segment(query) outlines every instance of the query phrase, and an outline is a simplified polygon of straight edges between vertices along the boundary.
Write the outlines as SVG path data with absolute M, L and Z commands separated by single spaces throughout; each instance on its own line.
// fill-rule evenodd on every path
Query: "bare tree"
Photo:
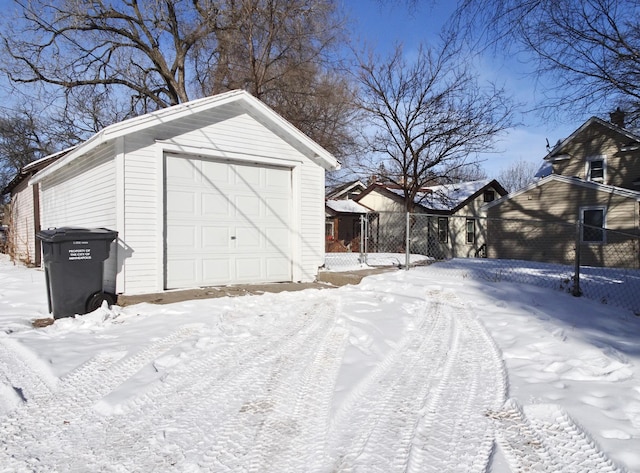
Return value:
M 501 169 L 498 174 L 497 179 L 502 186 L 509 192 L 512 192 L 525 187 L 534 182 L 536 179 L 535 175 L 539 168 L 539 164 L 519 158 L 520 159 Z
M 7 25 L 2 34 L 2 39 L 11 61 L 5 68 L 12 81 L 23 83 L 46 83 L 67 89 L 86 88 L 112 88 L 125 90 L 129 96 L 131 112 L 136 114 L 189 100 L 189 84 L 195 79 L 188 74 L 194 70 L 193 65 L 209 53 L 201 45 L 214 42 L 216 30 L 222 29 L 220 3 L 209 0 L 171 0 L 151 1 L 125 0 L 118 2 L 99 0 L 88 2 L 65 0 L 54 2 L 43 0 L 25 0 L 21 10 L 22 18 Z
M 439 49 L 420 47 L 412 61 L 407 60 L 399 45 L 387 60 L 378 60 L 372 57 L 360 62 L 358 77 L 361 88 L 360 105 L 368 117 L 370 132 L 366 138 L 368 155 L 359 165 L 362 174 L 377 174 L 384 180 L 400 186 L 404 193 L 407 211 L 413 210 L 415 197 L 423 186 L 435 183 L 453 182 L 462 169 L 477 162 L 477 153 L 489 150 L 496 135 L 511 125 L 511 107 L 503 91 L 492 86 L 481 87 L 466 66 L 461 52 L 453 38 L 447 38 Z
M 6 22 L 0 32 L 5 54 L 0 66 L 14 84 L 40 84 L 50 91 L 62 91 L 61 122 L 71 123 L 79 135 L 92 133 L 115 121 L 232 88 L 244 88 L 265 101 L 293 123 L 325 145 L 331 141 L 326 138 L 338 129 L 347 137 L 344 126 L 348 121 L 347 99 L 350 93 L 345 80 L 332 65 L 332 55 L 341 41 L 342 25 L 333 0 L 124 0 L 116 2 L 105 0 L 80 1 L 72 0 L 15 0 L 19 8 L 20 17 Z
M 468 31 L 483 34 L 485 43 L 497 44 L 510 55 L 514 52 L 512 45 L 518 45 L 528 53 L 533 53 L 535 76 L 549 79 L 541 83 L 545 88 L 546 98 L 543 106 L 549 114 L 558 110 L 573 113 L 577 111 L 596 113 L 608 112 L 619 106 L 627 110 L 631 119 L 636 121 L 640 116 L 640 25 L 637 20 L 640 15 L 640 3 L 636 0 L 569 0 L 560 2 L 555 0 L 463 0 L 456 18 L 470 27 Z
M 353 89 L 335 59 L 336 48 L 344 43 L 344 21 L 333 0 L 236 0 L 227 28 L 218 35 L 219 60 L 211 77 L 211 88 L 215 91 L 243 88 L 262 100 L 335 155 L 342 156 L 349 152 L 353 141 L 350 132 L 350 126 L 354 113 Z
M 47 127 L 40 123 L 34 114 L 26 110 L 0 116 L 0 191 L 4 188 L 20 169 L 34 160 L 50 154 L 53 146 L 50 139 L 44 132 Z

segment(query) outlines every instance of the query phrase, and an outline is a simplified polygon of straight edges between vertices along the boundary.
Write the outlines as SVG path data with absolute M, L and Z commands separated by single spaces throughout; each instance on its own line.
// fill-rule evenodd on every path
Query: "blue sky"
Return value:
M 552 145 L 559 139 L 566 138 L 586 120 L 589 116 L 578 116 L 565 122 L 547 122 L 534 113 L 524 113 L 527 108 L 532 109 L 542 92 L 536 85 L 522 57 L 506 59 L 495 56 L 489 52 L 481 58 L 477 71 L 480 77 L 504 86 L 509 94 L 513 96 L 517 102 L 522 102 L 526 105 L 516 115 L 516 121 L 521 123 L 503 136 L 497 146 L 497 152 L 481 156 L 482 166 L 490 177 L 495 177 L 503 168 L 520 159 L 538 163 L 546 153 L 546 138 Z M 402 42 L 407 50 L 417 47 L 420 42 L 428 42 L 436 39 L 440 29 L 454 9 L 455 2 L 440 0 L 417 1 L 418 5 L 410 10 L 402 0 L 344 0 L 345 7 L 352 12 L 356 34 L 376 48 L 380 52 L 388 51 L 395 42 Z
M 403 42 L 407 51 L 417 47 L 420 42 L 433 41 L 437 36 L 441 27 L 453 10 L 455 2 L 444 0 L 417 0 L 418 6 L 409 9 L 404 0 L 341 0 L 346 10 L 351 12 L 355 41 L 364 40 L 380 52 L 388 51 L 396 42 Z M 495 177 L 500 170 L 519 158 L 538 163 L 545 154 L 546 138 L 552 145 L 559 139 L 567 136 L 582 124 L 589 116 L 577 116 L 566 123 L 546 122 L 532 113 L 515 116 L 518 121 L 523 123 L 504 135 L 497 146 L 498 152 L 481 156 L 483 167 L 490 177 Z M 483 59 L 478 71 L 480 76 L 505 85 L 509 93 L 515 96 L 517 100 L 533 106 L 536 94 L 539 94 L 531 77 L 526 75 L 527 67 L 515 59 L 507 60 L 487 54 Z M 0 108 L 10 103 L 7 88 L 0 81 Z M 0 0 L 0 4 L 5 12 L 14 8 L 12 0 Z

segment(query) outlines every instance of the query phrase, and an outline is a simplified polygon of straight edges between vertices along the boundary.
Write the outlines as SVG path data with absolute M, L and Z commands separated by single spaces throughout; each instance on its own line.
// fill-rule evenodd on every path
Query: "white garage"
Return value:
M 335 158 L 262 103 L 244 91 L 234 91 L 165 109 L 107 127 L 57 162 L 35 175 L 32 181 L 39 183 L 42 228 L 69 226 L 111 228 L 120 233 L 105 267 L 105 278 L 112 293 L 135 294 L 170 289 L 248 283 L 313 280 L 324 257 L 324 172 L 338 167 Z

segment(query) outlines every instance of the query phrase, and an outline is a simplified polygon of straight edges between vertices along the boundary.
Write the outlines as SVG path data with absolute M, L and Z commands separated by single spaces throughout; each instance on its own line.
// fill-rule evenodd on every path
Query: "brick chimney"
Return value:
M 611 123 L 621 128 L 624 128 L 625 124 L 625 112 L 620 109 L 620 107 L 617 107 L 615 111 L 609 114 Z

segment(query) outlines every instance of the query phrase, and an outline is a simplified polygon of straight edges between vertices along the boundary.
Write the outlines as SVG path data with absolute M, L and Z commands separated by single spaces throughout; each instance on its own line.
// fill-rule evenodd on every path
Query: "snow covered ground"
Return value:
M 43 272 L 12 265 L 0 255 L 0 471 L 184 471 L 319 472 L 342 471 L 383 472 L 640 471 L 640 318 L 610 302 L 605 305 L 547 288 L 467 277 L 457 268 L 437 265 L 367 277 L 360 285 L 333 289 L 192 301 L 162 306 L 140 304 L 58 321 L 47 328 L 31 328 L 32 319 L 48 316 Z

